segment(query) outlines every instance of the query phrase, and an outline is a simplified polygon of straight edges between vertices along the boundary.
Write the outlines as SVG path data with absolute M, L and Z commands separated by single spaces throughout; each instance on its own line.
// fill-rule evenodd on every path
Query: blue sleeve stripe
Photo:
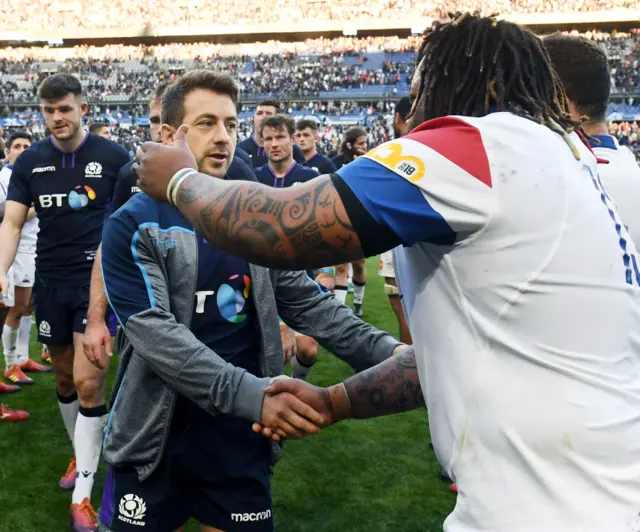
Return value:
M 337 173 L 352 191 L 370 215 L 381 225 L 389 228 L 394 231 L 407 247 L 422 241 L 441 245 L 454 244 L 456 234 L 440 213 L 433 208 L 419 188 L 380 164 L 365 157 L 360 157 L 353 162 L 341 168 Z
M 140 233 L 140 227 L 134 234 L 132 238 L 131 245 L 131 249 L 132 255 L 134 262 L 140 270 L 144 280 L 146 287 L 149 299 L 150 307 L 155 308 L 155 298 L 149 276 L 147 271 L 140 261 L 136 247 L 138 238 Z
M 103 285 L 105 292 L 106 297 L 108 302 L 122 329 L 126 328 L 125 327 L 118 314 L 115 310 L 115 307 L 112 305 L 111 300 L 109 296 L 109 292 L 107 287 L 107 283 L 105 281 L 103 264 L 101 259 L 100 267 L 103 281 Z
M 140 261 L 136 247 L 138 238 L 141 230 L 153 227 L 157 228 L 159 232 L 164 233 L 174 230 L 179 230 L 195 236 L 195 231 L 179 226 L 172 226 L 168 228 L 159 228 L 159 224 L 155 222 L 147 222 L 139 225 L 137 230 L 132 237 L 131 246 L 132 257 L 135 263 L 140 270 L 144 280 L 147 289 L 150 305 L 152 308 L 156 308 L 155 298 L 149 276 L 147 271 Z
M 308 271 L 305 270 L 305 274 L 308 279 L 315 285 L 320 295 L 324 295 L 325 291 L 324 287 L 317 282 L 309 275 Z

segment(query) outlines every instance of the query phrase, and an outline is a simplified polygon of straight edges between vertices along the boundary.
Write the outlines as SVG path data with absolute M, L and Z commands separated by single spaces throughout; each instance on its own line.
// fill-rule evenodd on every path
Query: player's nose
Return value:
M 230 144 L 231 138 L 225 126 L 219 126 L 215 128 L 214 133 L 213 142 L 216 144 Z

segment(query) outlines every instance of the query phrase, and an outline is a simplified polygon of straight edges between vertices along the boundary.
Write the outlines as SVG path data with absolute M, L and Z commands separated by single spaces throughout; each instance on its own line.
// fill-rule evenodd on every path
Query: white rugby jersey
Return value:
M 640 532 L 640 279 L 635 248 L 598 178 L 596 158 L 574 133 L 570 137 L 573 147 L 550 129 L 509 113 L 494 113 L 482 118 L 447 117 L 427 122 L 405 137 L 383 144 L 338 172 L 374 220 L 396 232 L 406 246 L 396 251 L 396 274 L 413 338 L 422 388 L 427 402 L 432 438 L 438 458 L 458 485 L 457 505 L 444 524 L 447 532 Z
M 609 162 L 599 165 L 598 170 L 603 186 L 616 205 L 618 211 L 636 245 L 640 247 L 640 168 L 632 152 L 626 146 L 620 146 L 614 136 L 604 135 L 593 136 L 599 143 L 592 143 L 593 152 L 600 158 Z
M 25 222 L 22 231 L 21 237 L 18 248 L 18 252 L 27 253 L 36 253 L 36 247 L 37 237 L 39 230 L 39 226 L 37 217 L 35 217 L 30 220 Z M 0 203 L 5 203 L 7 199 L 7 193 L 12 170 L 11 165 L 5 165 L 0 171 Z

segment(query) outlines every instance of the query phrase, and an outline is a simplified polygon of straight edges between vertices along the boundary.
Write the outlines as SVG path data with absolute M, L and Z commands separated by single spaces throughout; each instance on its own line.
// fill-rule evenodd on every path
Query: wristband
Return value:
M 180 186 L 186 177 L 195 173 L 196 173 L 196 170 L 189 168 L 185 168 L 178 171 L 173 175 L 168 184 L 167 189 L 167 199 L 172 205 L 176 206 L 177 197 L 177 193 Z

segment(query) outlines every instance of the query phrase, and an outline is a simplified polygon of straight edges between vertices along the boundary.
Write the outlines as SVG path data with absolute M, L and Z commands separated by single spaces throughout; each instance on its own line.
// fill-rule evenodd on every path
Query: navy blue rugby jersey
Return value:
M 57 286 L 76 286 L 89 285 L 91 271 L 96 252 L 101 240 L 103 224 L 112 200 L 120 169 L 129 162 L 130 156 L 123 147 L 110 140 L 87 132 L 85 139 L 77 149 L 70 153 L 62 152 L 49 137 L 34 144 L 19 156 L 14 166 L 7 199 L 29 206 L 34 205 L 38 216 L 40 229 L 37 245 L 36 271 L 38 279 L 45 284 Z
M 294 161 L 293 165 L 283 177 L 277 177 L 270 168 L 268 164 L 256 169 L 255 172 L 258 181 L 266 185 L 278 188 L 287 188 L 297 184 L 306 182 L 320 175 L 317 171 Z

